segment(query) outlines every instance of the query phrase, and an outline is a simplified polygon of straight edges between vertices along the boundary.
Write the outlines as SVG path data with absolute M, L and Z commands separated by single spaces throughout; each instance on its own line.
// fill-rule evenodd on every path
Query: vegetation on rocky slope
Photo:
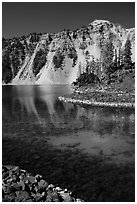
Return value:
M 54 54 L 53 61 L 55 68 L 55 70 L 60 68 L 61 70 L 62 68 L 62 64 L 64 59 L 64 55 L 60 52 L 57 52 L 55 56 Z
M 40 49 L 36 54 L 34 59 L 33 66 L 33 72 L 35 76 L 36 76 L 44 65 L 45 65 L 47 58 L 46 59 L 48 51 L 46 49 L 44 50 Z
M 122 62 L 118 59 L 113 62 L 109 57 L 109 62 L 106 64 L 110 64 L 108 68 L 107 65 L 105 71 L 102 75 L 100 79 L 98 77 L 93 70 L 90 74 L 88 69 L 88 72 L 81 74 L 79 78 L 73 83 L 75 91 L 70 95 L 66 96 L 59 100 L 64 100 L 72 102 L 82 102 L 86 101 L 94 105 L 112 105 L 117 106 L 117 105 L 126 107 L 134 107 L 135 101 L 135 65 L 136 64 L 131 61 L 131 51 L 130 42 L 127 40 L 125 47 L 125 49 Z
M 108 77 L 112 78 L 110 75 L 117 69 L 117 65 L 115 66 L 111 63 L 118 64 L 118 67 L 124 63 L 128 66 L 134 53 L 134 37 L 135 35 L 134 30 L 130 30 L 126 29 L 119 25 L 119 26 L 113 24 L 108 21 L 96 20 L 87 26 L 81 28 L 74 31 L 64 30 L 56 34 L 41 34 L 31 33 L 30 35 L 17 38 L 7 39 L 3 38 L 2 41 L 3 54 L 2 69 L 2 80 L 4 84 L 12 83 L 12 81 L 17 75 L 20 69 L 25 65 L 25 70 L 30 70 L 33 75 L 29 78 L 38 79 L 37 75 L 40 71 L 42 67 L 48 68 L 48 66 L 55 71 L 57 71 L 60 69 L 64 69 L 66 61 L 65 60 L 66 57 L 73 60 L 71 66 L 78 72 L 75 76 L 78 76 L 84 72 L 88 72 L 89 74 L 94 72 L 100 80 L 107 74 Z M 20 81 L 24 79 L 19 76 Z M 52 62 L 53 67 L 49 66 Z M 40 46 L 40 50 L 36 48 Z M 33 64 L 28 62 L 33 61 Z

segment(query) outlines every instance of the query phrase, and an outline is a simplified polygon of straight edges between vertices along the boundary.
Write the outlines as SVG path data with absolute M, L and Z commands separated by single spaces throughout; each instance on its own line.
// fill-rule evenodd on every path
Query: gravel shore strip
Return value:
M 90 100 L 86 100 L 82 99 L 84 100 L 70 98 L 66 97 L 59 96 L 58 99 L 61 101 L 73 103 L 83 104 L 90 105 L 99 106 L 103 106 L 118 107 L 125 107 L 130 108 L 128 107 L 135 108 L 135 104 L 133 103 L 126 103 L 122 102 L 124 103 L 120 102 L 116 103 L 117 102 L 99 102 Z
M 72 192 L 71 192 L 66 189 L 61 189 L 60 187 L 56 186 L 56 187 L 52 184 L 48 184 L 42 177 L 42 176 L 38 174 L 35 176 L 33 176 L 25 170 L 20 169 L 18 166 L 2 166 L 2 201 L 5 202 L 85 202 L 78 198 L 74 198 Z

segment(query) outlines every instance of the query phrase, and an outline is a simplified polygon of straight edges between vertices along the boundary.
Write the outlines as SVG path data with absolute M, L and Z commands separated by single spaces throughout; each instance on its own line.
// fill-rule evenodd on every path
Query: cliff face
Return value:
M 73 31 L 65 30 L 56 34 L 38 34 L 34 33 L 27 36 L 23 36 L 19 38 L 7 39 L 3 39 L 3 51 L 2 55 L 3 59 L 3 69 L 2 67 L 3 83 L 6 84 L 8 83 L 15 84 L 70 84 L 77 79 L 78 76 L 85 71 L 89 63 L 90 63 L 94 60 L 95 62 L 102 63 L 102 51 L 104 43 L 109 40 L 110 33 L 115 53 L 115 57 L 119 58 L 118 57 L 120 52 L 122 52 L 124 48 L 127 39 L 131 40 L 131 48 L 132 56 L 131 56 L 133 63 L 135 60 L 135 29 L 126 29 L 119 25 L 115 25 L 109 21 L 103 20 L 95 20 L 86 27 Z M 104 72 L 102 66 L 100 66 L 100 73 Z

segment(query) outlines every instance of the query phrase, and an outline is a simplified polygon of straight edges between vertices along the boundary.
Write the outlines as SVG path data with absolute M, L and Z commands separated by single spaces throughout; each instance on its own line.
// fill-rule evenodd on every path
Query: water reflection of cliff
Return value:
M 50 125 L 51 127 L 56 128 L 60 128 L 65 129 L 63 128 L 80 129 L 85 128 L 97 132 L 101 135 L 108 133 L 113 134 L 111 133 L 116 133 L 125 134 L 134 133 L 134 121 L 135 119 L 134 112 L 130 110 L 122 110 L 111 108 L 101 108 L 97 107 L 95 108 L 87 107 L 83 107 L 69 103 L 64 103 L 57 100 L 57 96 L 62 95 L 66 93 L 70 93 L 71 91 L 70 87 L 65 86 L 60 86 L 13 86 L 11 92 L 12 90 L 12 96 L 8 100 L 8 104 L 10 101 L 12 108 L 12 112 L 10 109 L 8 114 L 15 114 L 16 118 L 20 116 L 21 121 L 26 120 L 29 118 L 28 122 L 31 123 L 35 122 L 44 128 Z M 5 112 L 9 111 L 7 110 L 6 101 L 3 105 L 3 110 L 5 106 Z
M 95 154 L 104 154 L 118 161 L 134 161 L 134 141 L 135 143 L 134 133 L 135 117 L 134 110 L 130 109 L 126 109 L 106 108 L 86 106 L 81 106 L 69 103 L 65 103 L 57 100 L 57 96 L 72 92 L 69 87 L 59 86 L 14 86 L 8 88 L 7 95 L 3 94 L 3 118 L 4 130 L 9 129 L 12 138 L 11 128 L 15 127 L 19 131 L 14 130 L 15 135 L 20 136 L 20 129 L 23 129 L 23 134 L 27 135 L 27 138 L 30 138 L 37 134 L 40 139 L 46 137 L 51 144 L 57 148 L 61 148 L 63 147 L 68 148 L 68 146 L 78 148 L 82 151 L 86 151 L 86 153 Z M 39 133 L 35 130 L 40 129 Z

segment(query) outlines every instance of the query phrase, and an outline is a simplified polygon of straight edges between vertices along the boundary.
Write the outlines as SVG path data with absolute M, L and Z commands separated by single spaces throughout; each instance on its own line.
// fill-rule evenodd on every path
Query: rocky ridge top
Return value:
M 74 31 L 64 30 L 58 33 L 54 34 L 44 33 L 46 34 L 38 33 L 33 33 L 27 36 L 23 36 L 18 38 L 6 39 L 3 38 L 3 83 L 5 84 L 9 83 L 14 84 L 42 84 L 57 83 L 70 84 L 77 79 L 78 76 L 86 70 L 87 64 L 93 61 L 94 58 L 96 62 L 102 63 L 102 58 L 101 54 L 102 50 L 102 45 L 106 43 L 109 39 L 110 33 L 111 35 L 113 44 L 115 52 L 118 58 L 119 50 L 123 51 L 127 39 L 131 40 L 132 61 L 135 61 L 135 28 L 127 29 L 118 24 L 114 24 L 106 20 L 95 20 L 87 26 L 83 26 L 83 27 Z

